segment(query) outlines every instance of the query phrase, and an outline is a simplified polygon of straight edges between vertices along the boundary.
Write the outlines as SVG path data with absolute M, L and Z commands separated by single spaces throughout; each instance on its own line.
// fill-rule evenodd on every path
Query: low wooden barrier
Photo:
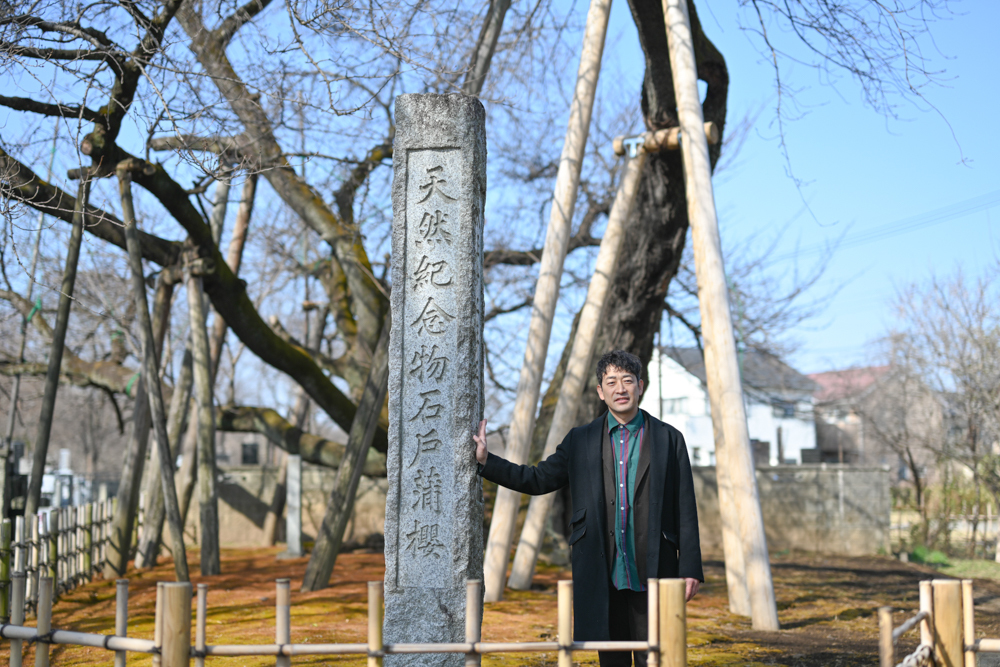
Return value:
M 384 644 L 382 633 L 384 599 L 382 582 L 368 582 L 368 637 L 365 643 L 335 644 L 292 643 L 290 619 L 290 581 L 284 578 L 276 581 L 275 643 L 259 645 L 209 645 L 206 636 L 207 586 L 200 583 L 197 587 L 194 642 L 192 646 L 191 620 L 192 588 L 190 583 L 160 582 L 157 587 L 154 640 L 127 638 L 127 580 L 119 580 L 117 586 L 115 635 L 100 635 L 51 629 L 52 578 L 44 576 L 39 579 L 40 600 L 36 627 L 26 627 L 18 623 L 0 624 L 0 636 L 11 640 L 11 667 L 22 667 L 22 643 L 26 640 L 36 644 L 36 667 L 48 667 L 49 646 L 56 644 L 96 647 L 115 652 L 115 666 L 124 665 L 127 652 L 150 653 L 159 667 L 186 667 L 193 657 L 198 667 L 203 667 L 206 658 L 218 656 L 275 656 L 277 666 L 288 665 L 292 656 L 321 655 L 366 655 L 369 667 L 381 667 L 383 656 L 397 654 L 464 653 L 466 667 L 478 666 L 485 653 L 558 652 L 558 667 L 571 667 L 573 653 L 579 651 L 648 651 L 649 667 L 687 667 L 685 581 L 681 579 L 649 579 L 648 641 L 572 641 L 572 581 L 558 581 L 558 623 L 557 642 L 481 642 L 479 612 L 482 596 L 480 580 L 467 582 L 467 609 L 465 642 Z M 19 599 L 23 604 L 24 576 L 18 573 L 13 577 L 15 608 Z
M 921 640 L 917 650 L 903 659 L 899 664 L 903 667 L 921 667 L 925 665 L 938 665 L 942 667 L 976 667 L 978 653 L 1000 653 L 1000 639 L 984 638 L 976 639 L 974 607 L 973 580 L 942 580 L 922 581 L 919 586 L 920 600 L 919 612 L 897 628 L 893 627 L 891 607 L 879 608 L 880 650 L 880 667 L 895 667 L 895 645 L 900 636 L 919 624 Z
M 53 581 L 52 593 L 55 597 L 91 580 L 100 572 L 107 553 L 111 523 L 117 500 L 109 500 L 77 506 L 48 509 L 30 517 L 28 522 L 19 515 L 12 524 L 10 519 L 4 519 L 0 525 L 0 623 L 8 623 L 16 611 L 12 607 L 12 574 L 21 573 L 25 579 L 25 592 L 22 603 L 24 613 L 35 613 L 38 606 L 40 577 L 46 576 Z

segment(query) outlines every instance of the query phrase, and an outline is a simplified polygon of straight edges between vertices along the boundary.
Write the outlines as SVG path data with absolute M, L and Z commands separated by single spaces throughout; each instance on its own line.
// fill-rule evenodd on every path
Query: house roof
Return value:
M 815 399 L 820 402 L 836 401 L 855 396 L 865 391 L 889 371 L 889 366 L 873 366 L 810 374 L 808 377 L 814 381 L 818 388 L 814 394 Z
M 741 370 L 744 384 L 751 388 L 762 390 L 798 391 L 812 393 L 817 390 L 817 385 L 808 377 L 798 372 L 773 355 L 762 351 L 750 349 L 742 353 L 742 366 Z M 663 354 L 667 355 L 704 383 L 707 379 L 703 356 L 698 348 L 681 348 L 666 346 L 660 348 Z

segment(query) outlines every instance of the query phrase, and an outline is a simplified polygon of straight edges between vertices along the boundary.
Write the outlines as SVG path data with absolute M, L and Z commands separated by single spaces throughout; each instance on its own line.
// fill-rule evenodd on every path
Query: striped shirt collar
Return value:
M 636 412 L 636 414 L 631 421 L 624 425 L 629 431 L 632 436 L 644 425 L 644 418 L 641 410 Z M 607 427 L 610 432 L 621 425 L 609 410 L 607 414 Z

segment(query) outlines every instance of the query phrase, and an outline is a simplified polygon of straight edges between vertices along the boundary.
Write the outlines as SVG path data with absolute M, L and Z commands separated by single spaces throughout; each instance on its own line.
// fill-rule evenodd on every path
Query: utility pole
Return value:
M 723 514 L 735 512 L 743 553 L 753 629 L 777 631 L 779 627 L 772 579 L 751 451 L 714 198 L 707 142 L 703 130 L 703 113 L 699 97 L 693 40 L 686 0 L 662 0 L 681 133 L 686 195 L 692 235 L 704 345 L 705 363 L 714 430 L 722 435 L 723 450 L 717 452 L 717 469 L 722 473 L 720 482 L 727 479 L 732 491 L 731 507 L 720 507 Z

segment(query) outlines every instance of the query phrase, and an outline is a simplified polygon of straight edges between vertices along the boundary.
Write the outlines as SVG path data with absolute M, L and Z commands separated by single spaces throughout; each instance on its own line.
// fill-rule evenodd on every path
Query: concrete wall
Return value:
M 773 552 L 788 549 L 835 555 L 864 555 L 889 551 L 890 501 L 890 471 L 884 467 L 853 467 L 821 464 L 757 468 L 757 479 L 769 550 Z M 694 468 L 695 488 L 698 502 L 702 552 L 718 554 L 722 552 L 722 537 L 714 466 Z
M 830 465 L 798 465 L 758 468 L 757 473 L 769 549 L 773 552 L 788 549 L 835 555 L 866 555 L 889 549 L 889 522 L 890 518 L 889 471 L 881 467 L 864 468 Z M 232 547 L 261 545 L 263 540 L 262 526 L 277 476 L 277 469 L 258 466 L 225 468 L 219 486 L 221 544 Z M 387 481 L 383 478 L 362 477 L 352 519 L 345 534 L 345 542 L 363 543 L 371 535 L 381 535 L 383 531 Z M 694 474 L 703 552 L 719 555 L 723 550 L 714 467 L 695 467 Z M 305 542 L 313 541 L 323 516 L 336 471 L 303 464 L 303 531 Z M 197 535 L 197 501 L 195 497 L 186 530 L 194 540 Z M 278 539 L 283 542 L 283 521 Z
M 237 466 L 222 468 L 219 485 L 220 541 L 223 547 L 259 546 L 263 544 L 263 523 L 272 498 L 278 470 L 259 466 Z M 383 534 L 387 479 L 362 476 L 352 518 L 345 531 L 344 542 L 364 543 L 368 536 Z M 322 521 L 330 491 L 336 475 L 336 470 L 303 463 L 302 529 L 304 542 L 313 542 Z M 194 496 L 185 532 L 195 540 L 199 534 L 197 500 Z M 279 526 L 279 541 L 284 541 L 284 520 Z

